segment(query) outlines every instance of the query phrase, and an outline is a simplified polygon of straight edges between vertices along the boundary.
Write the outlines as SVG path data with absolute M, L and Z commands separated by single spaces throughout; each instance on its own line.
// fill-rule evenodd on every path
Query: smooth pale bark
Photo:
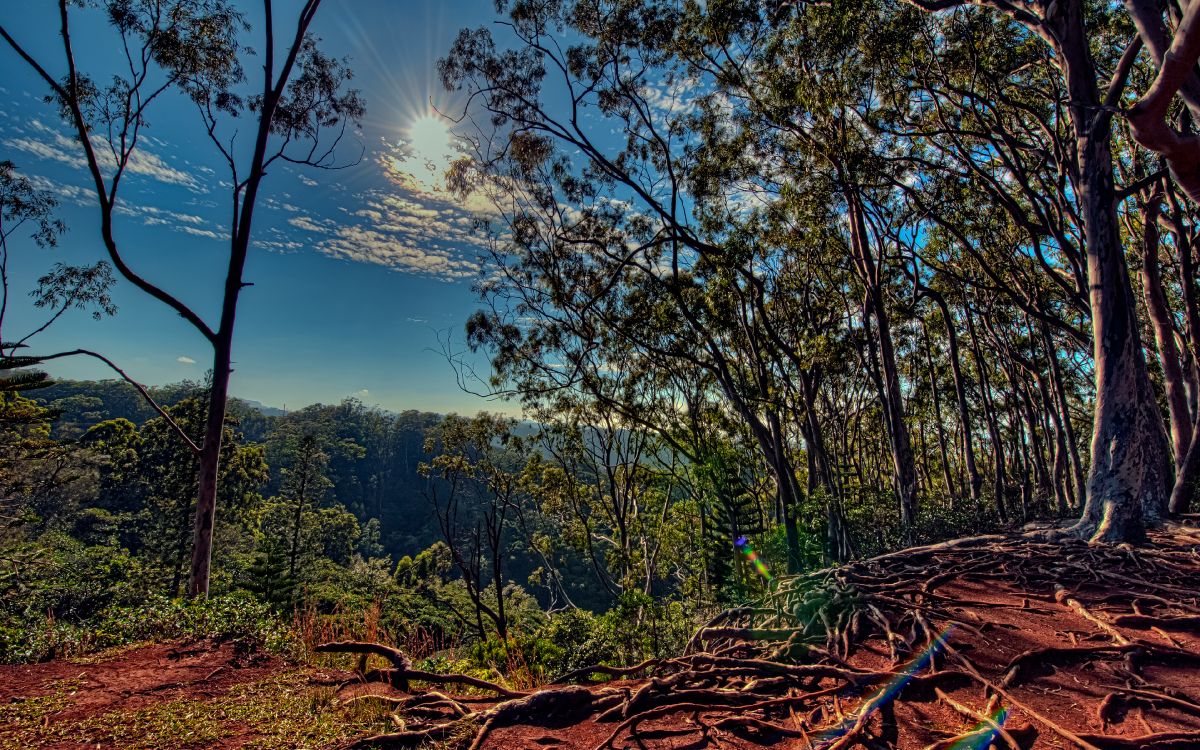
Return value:
M 1131 44 L 1122 58 L 1105 96 L 1101 95 L 1085 22 L 1083 0 L 1056 0 L 1038 8 L 996 0 L 907 0 L 913 5 L 931 12 L 974 4 L 989 7 L 1021 24 L 1053 50 L 1057 67 L 1065 74 L 1069 98 L 1068 111 L 1074 131 L 1077 199 L 1084 229 L 1093 340 L 1096 395 L 1093 423 L 1091 461 L 1083 516 L 1070 532 L 1102 543 L 1142 539 L 1147 524 L 1159 522 L 1166 510 L 1167 442 L 1147 371 L 1135 314 L 1135 299 L 1128 276 L 1117 219 L 1111 143 L 1111 120 L 1139 46 Z M 1130 118 L 1139 141 L 1200 151 L 1196 144 L 1171 144 L 1178 136 L 1164 120 L 1172 96 L 1188 81 L 1200 50 L 1200 3 L 1191 3 L 1169 51 L 1163 55 L 1158 78 Z M 1188 195 L 1200 196 L 1200 176 L 1181 162 L 1184 154 L 1167 155 L 1181 166 Z M 1153 54 L 1155 40 L 1143 38 Z
M 1184 371 L 1188 392 L 1188 406 L 1192 421 L 1200 418 L 1197 402 L 1200 397 L 1200 371 L 1196 357 L 1200 352 L 1200 291 L 1197 287 L 1191 233 L 1185 222 L 1183 208 L 1175 193 L 1172 185 L 1168 180 L 1166 193 L 1168 210 L 1166 216 L 1171 227 L 1178 266 L 1184 318 L 1184 339 L 1181 348 L 1187 357 L 1187 366 Z
M 1182 462 L 1177 463 L 1175 478 L 1169 502 L 1169 512 L 1174 513 L 1186 513 L 1191 509 L 1200 475 L 1200 414 L 1197 409 L 1197 399 L 1200 395 L 1200 376 L 1197 372 L 1197 353 L 1200 349 L 1200 295 L 1197 291 L 1191 236 L 1184 220 L 1183 207 L 1168 182 L 1166 194 L 1168 206 L 1167 218 L 1172 230 L 1181 286 L 1184 318 L 1184 340 L 1180 348 L 1187 356 L 1187 365 L 1183 370 L 1187 409 L 1192 425 L 1187 452 Z
M 1170 433 L 1175 467 L 1183 466 L 1191 438 L 1192 424 L 1179 352 L 1176 341 L 1172 315 L 1164 293 L 1159 265 L 1159 232 L 1157 224 L 1161 205 L 1161 195 L 1155 194 L 1146 201 L 1141 210 L 1143 225 L 1142 276 L 1143 295 L 1152 327 L 1164 381 L 1170 426 Z
M 942 416 L 940 393 L 933 361 L 931 339 L 927 326 L 922 321 L 922 329 L 927 368 L 931 391 L 934 417 L 943 478 L 946 485 L 946 489 L 952 500 L 958 497 L 959 493 L 953 479 L 949 463 L 949 452 L 946 440 Z
M 788 555 L 788 573 L 799 573 L 802 567 L 800 556 L 799 534 L 796 513 L 801 496 L 792 464 L 787 452 L 787 447 L 782 425 L 775 411 L 769 411 L 767 415 L 770 434 L 773 467 L 778 485 L 779 519 L 784 526 Z
M 1127 115 L 1131 134 L 1138 144 L 1163 156 L 1178 184 L 1193 201 L 1200 202 L 1200 137 L 1178 132 L 1168 122 L 1169 108 L 1176 95 L 1181 94 L 1193 112 L 1200 112 L 1194 68 L 1200 57 L 1200 3 L 1192 3 L 1186 8 L 1168 48 L 1160 52 L 1164 35 L 1160 11 L 1149 3 L 1132 1 L 1128 4 L 1138 27 L 1139 35 L 1159 64 L 1157 76 L 1145 93 Z
M 841 498 L 829 458 L 823 431 L 817 412 L 817 402 L 818 374 L 811 370 L 801 370 L 798 378 L 799 390 L 804 406 L 804 413 L 799 423 L 807 450 L 809 465 L 808 487 L 810 494 L 818 489 L 824 492 L 826 517 L 826 554 L 831 562 L 845 562 L 853 557 L 854 549 L 850 538 L 848 525 L 841 502 Z
M 947 332 L 948 355 L 954 382 L 962 435 L 962 446 L 967 483 L 972 501 L 977 508 L 981 497 L 982 479 L 979 473 L 974 454 L 972 421 L 970 408 L 966 392 L 966 384 L 962 371 L 961 358 L 954 319 L 947 303 L 942 295 L 934 292 L 927 292 L 937 305 L 942 315 Z
M 1103 109 L 1083 18 L 1083 3 L 1077 0 L 1064 5 L 1055 29 L 1068 86 L 1080 174 L 1079 201 L 1085 230 L 1093 333 L 1096 394 L 1087 495 L 1082 517 L 1071 531 L 1099 542 L 1137 541 L 1144 537 L 1146 525 L 1158 523 L 1166 512 L 1167 439 L 1147 371 L 1136 315 L 1136 302 L 1129 279 L 1117 219 L 1111 144 L 1111 112 Z
M 213 382 L 209 395 L 205 432 L 201 448 L 189 586 L 189 597 L 207 597 L 211 573 L 212 547 L 215 524 L 220 456 L 224 430 L 224 421 L 231 370 L 230 365 L 230 347 L 232 335 L 232 316 L 230 317 L 229 338 L 217 344 L 214 356 Z
M 1017 400 L 1016 409 L 1023 420 L 1028 434 L 1030 460 L 1032 464 L 1034 481 L 1039 491 L 1047 497 L 1052 493 L 1050 471 L 1046 464 L 1042 440 L 1034 414 L 1032 400 L 1026 387 L 1022 384 L 1015 396 Z
M 968 306 L 964 311 L 976 367 L 980 392 L 980 398 L 993 454 L 993 501 L 996 512 L 1001 521 L 1006 521 L 1008 517 L 1005 499 L 1005 490 L 1007 482 L 1004 447 L 991 396 L 991 390 L 986 366 L 978 339 L 971 311 Z
M 1061 367 L 1048 327 L 1041 325 L 1040 329 L 1049 362 L 1050 390 L 1054 400 L 1059 424 L 1063 432 L 1070 468 L 1070 473 L 1073 502 L 1071 507 L 1081 507 L 1086 494 L 1085 474 L 1076 439 L 1076 435 L 1066 395 L 1066 389 Z
M 1052 400 L 1045 378 L 1040 376 L 1036 379 L 1043 410 L 1048 416 L 1054 439 L 1052 478 L 1058 513 L 1064 516 L 1075 503 L 1071 482 L 1068 480 L 1066 437 L 1059 412 Z
M 878 343 L 880 391 L 891 451 L 894 477 L 899 504 L 901 523 L 907 533 L 917 521 L 917 479 L 913 454 L 903 406 L 899 373 L 888 313 L 880 280 L 879 268 L 869 246 L 867 231 L 860 198 L 854 190 L 848 188 L 845 193 L 849 210 L 850 242 L 855 264 L 864 287 L 863 313 L 865 317 L 873 317 L 876 323 L 877 335 L 873 341 Z

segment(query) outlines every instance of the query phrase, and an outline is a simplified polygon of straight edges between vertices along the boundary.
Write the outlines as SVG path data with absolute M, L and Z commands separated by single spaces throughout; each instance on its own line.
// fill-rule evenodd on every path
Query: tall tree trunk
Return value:
M 1005 452 L 992 400 L 988 373 L 982 354 L 969 305 L 965 305 L 964 310 L 978 377 L 980 396 L 993 454 L 993 500 L 995 509 L 1001 522 L 1007 521 L 1008 516 L 1006 508 L 1005 495 L 1007 481 L 1005 462 Z
M 904 412 L 899 373 L 886 303 L 880 277 L 880 270 L 871 251 L 861 199 L 854 189 L 845 189 L 845 195 L 849 209 L 851 246 L 864 290 L 864 325 L 867 317 L 874 317 L 876 324 L 880 374 L 882 378 L 881 399 L 889 435 L 896 489 L 898 496 L 901 522 L 907 536 L 916 521 L 917 511 L 917 478 L 911 442 Z
M 289 580 L 294 582 L 298 565 L 303 514 L 306 503 L 308 486 L 315 447 L 315 439 L 307 436 L 302 439 L 301 448 L 301 470 L 300 483 L 295 501 L 296 505 L 293 517 L 293 524 L 292 535 L 289 552 Z
M 1185 326 L 1185 345 L 1182 350 L 1187 354 L 1187 367 L 1183 372 L 1188 415 L 1192 423 L 1186 452 L 1183 461 L 1176 464 L 1176 474 L 1169 501 L 1169 512 L 1174 513 L 1189 513 L 1200 478 L 1200 409 L 1196 406 L 1200 395 L 1200 376 L 1197 372 L 1197 354 L 1200 350 L 1200 295 L 1197 291 L 1191 234 L 1184 222 L 1184 211 L 1168 181 L 1166 194 L 1169 207 L 1168 217 L 1171 223 L 1179 268 Z
M 947 329 L 948 354 L 952 372 L 962 434 L 962 445 L 964 465 L 970 496 L 977 509 L 981 498 L 982 479 L 978 471 L 974 455 L 972 422 L 965 380 L 962 371 L 960 350 L 954 320 L 946 300 L 940 293 L 928 292 L 940 310 Z
M 809 460 L 809 492 L 819 489 L 823 491 L 826 516 L 826 555 L 830 562 L 845 562 L 853 557 L 853 547 L 850 539 L 848 526 L 840 500 L 840 491 L 835 480 L 827 450 L 823 432 L 817 413 L 818 374 L 806 370 L 799 373 L 799 390 L 805 411 L 799 422 L 806 446 Z
M 189 592 L 190 597 L 207 596 L 211 572 L 212 542 L 214 533 L 220 457 L 224 430 L 224 423 L 230 375 L 230 340 L 226 339 L 217 343 L 215 347 L 213 372 L 206 421 L 206 427 L 200 453 L 197 502 L 195 514 Z
M 1053 431 L 1054 442 L 1053 461 L 1053 480 L 1057 511 L 1061 515 L 1065 515 L 1074 502 L 1067 467 L 1068 462 L 1065 432 L 1062 426 L 1058 409 L 1052 401 L 1045 378 L 1039 375 L 1036 380 L 1043 409 L 1047 415 Z
M 1143 293 L 1149 318 L 1151 322 L 1164 380 L 1170 425 L 1170 435 L 1176 472 L 1183 466 L 1191 438 L 1192 422 L 1172 318 L 1163 288 L 1159 266 L 1159 231 L 1157 225 L 1162 197 L 1156 193 L 1145 202 L 1141 210 L 1143 225 L 1142 276 Z
M 1079 198 L 1085 231 L 1093 333 L 1096 392 L 1090 468 L 1084 510 L 1072 532 L 1099 542 L 1137 541 L 1144 536 L 1146 525 L 1159 522 L 1167 511 L 1166 460 L 1168 446 L 1147 370 L 1136 317 L 1136 303 L 1128 276 L 1117 218 L 1111 146 L 1111 107 L 1103 108 L 1084 22 L 1084 2 L 1078 0 L 1064 2 L 1051 23 L 1066 74 L 1080 175 Z
M 1066 384 L 1052 337 L 1047 326 L 1041 324 L 1040 328 L 1049 364 L 1050 384 L 1051 391 L 1054 396 L 1070 464 L 1074 502 L 1082 506 L 1087 491 L 1084 472 L 1066 392 Z
M 1200 408 L 1197 403 L 1200 398 L 1200 363 L 1196 360 L 1200 352 L 1200 292 L 1197 288 L 1191 233 L 1185 221 L 1183 208 L 1176 196 L 1171 181 L 1166 182 L 1166 194 L 1169 210 L 1167 215 L 1171 224 L 1178 267 L 1184 318 L 1184 341 L 1180 348 L 1186 356 L 1185 381 L 1187 388 L 1189 413 L 1193 421 L 1200 419 Z
M 946 490 L 952 501 L 958 497 L 958 491 L 953 479 L 949 463 L 949 454 L 942 417 L 940 393 L 932 353 L 931 338 L 927 327 L 922 320 L 922 328 L 928 375 L 930 384 L 934 418 L 943 479 L 946 486 Z

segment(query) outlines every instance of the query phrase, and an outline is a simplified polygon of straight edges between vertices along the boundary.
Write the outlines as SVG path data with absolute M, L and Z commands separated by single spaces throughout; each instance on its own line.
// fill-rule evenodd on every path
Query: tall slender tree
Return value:
M 11 50 L 41 78 L 83 152 L 99 214 L 101 241 L 120 276 L 185 319 L 212 347 L 212 379 L 202 440 L 192 446 L 199 458 L 189 594 L 200 597 L 208 594 L 220 461 L 238 303 L 248 283 L 243 276 L 252 244 L 253 222 L 263 183 L 270 166 L 283 162 L 321 168 L 338 168 L 336 150 L 348 127 L 364 114 L 359 92 L 345 87 L 352 75 L 345 63 L 323 53 L 309 30 L 322 0 L 305 0 L 296 13 L 294 30 L 278 33 L 273 0 L 264 0 L 260 42 L 262 77 L 259 86 L 247 82 L 242 61 L 250 51 L 241 38 L 250 29 L 236 5 L 226 0 L 104 0 L 99 5 L 120 41 L 113 47 L 124 51 L 117 67 L 125 71 L 105 86 L 79 69 L 73 41 L 73 2 L 57 0 L 61 58 L 54 63 L 37 58 L 0 23 L 0 35 Z M 184 95 L 195 105 L 202 128 L 228 168 L 231 183 L 229 245 L 225 277 L 218 295 L 220 314 L 215 326 L 164 285 L 144 277 L 127 262 L 119 228 L 120 189 L 146 136 L 147 118 L 153 104 L 173 91 Z M 254 135 L 249 154 L 235 147 L 237 121 L 247 120 Z

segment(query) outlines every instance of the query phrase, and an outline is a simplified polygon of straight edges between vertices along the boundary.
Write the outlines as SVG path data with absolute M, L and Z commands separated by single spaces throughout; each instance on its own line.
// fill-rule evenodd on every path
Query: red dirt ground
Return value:
M 38 664 L 0 666 L 0 705 L 46 696 L 61 695 L 70 703 L 66 708 L 47 717 L 47 723 L 77 722 L 115 710 L 132 711 L 179 699 L 206 700 L 222 695 L 234 686 L 259 680 L 278 670 L 280 661 L 260 652 L 248 651 L 239 643 L 202 641 L 191 644 L 155 644 L 120 652 L 92 663 L 61 661 Z M 42 746 L 62 750 L 116 750 L 112 745 L 66 741 Z M 236 735 L 209 747 L 225 749 L 241 747 L 242 741 Z M 20 740 L 4 740 L 4 725 L 0 724 L 0 745 L 7 747 Z
M 233 686 L 262 678 L 277 668 L 278 661 L 259 652 L 247 653 L 236 643 L 204 641 L 189 645 L 155 644 L 124 652 L 97 663 L 77 663 L 58 661 L 48 663 L 0 666 L 0 704 L 54 693 L 54 682 L 70 681 L 79 685 L 72 693 L 72 707 L 56 715 L 55 719 L 73 719 L 99 714 L 119 704 L 123 708 L 134 709 L 183 697 L 196 698 L 210 697 L 223 693 Z
M 476 750 L 527 750 L 534 748 L 673 750 L 784 748 L 838 750 L 848 747 L 955 750 L 992 747 L 1015 750 L 1078 747 L 1103 750 L 1200 748 L 1200 535 L 1195 528 L 1179 527 L 1155 534 L 1149 547 L 1094 548 L 1072 539 L 1046 541 L 1012 536 L 903 552 L 839 569 L 842 582 L 858 589 L 859 608 L 875 607 L 880 621 L 887 621 L 898 653 L 893 660 L 884 627 L 849 618 L 851 637 L 804 661 L 844 672 L 883 672 L 854 689 L 844 679 L 784 673 L 760 638 L 709 641 L 719 660 L 703 654 L 660 663 L 658 677 L 590 685 L 591 697 L 608 694 L 618 707 L 588 705 L 587 693 L 563 693 L 566 704 L 531 707 L 488 727 L 488 712 L 456 720 L 454 712 L 407 711 L 404 731 L 376 739 L 379 747 L 414 746 L 417 732 L 428 730 Z M 895 675 L 916 664 L 912 682 L 868 711 L 863 709 Z M 930 664 L 919 657 L 938 632 L 946 633 Z M 1000 722 L 1005 733 L 994 732 L 984 716 Z M 778 627 L 759 621 L 754 628 Z M 475 713 L 480 704 L 462 706 Z
M 707 642 L 725 670 L 707 653 L 663 662 L 654 674 L 587 686 L 592 696 L 607 695 L 619 708 L 607 717 L 577 688 L 559 689 L 559 703 L 535 705 L 479 734 L 490 708 L 506 704 L 494 698 L 454 696 L 451 686 L 434 686 L 454 698 L 469 715 L 463 719 L 438 706 L 398 708 L 404 731 L 454 725 L 443 746 L 497 750 L 587 749 L 672 750 L 783 748 L 838 750 L 844 747 L 961 750 L 993 746 L 1000 750 L 1082 747 L 1109 750 L 1200 748 L 1200 531 L 1183 527 L 1155 535 L 1149 548 L 1098 549 L 1076 542 L 1045 543 L 1005 540 L 889 556 L 845 568 L 863 606 L 876 606 L 898 651 L 894 660 L 883 627 L 850 619 L 851 639 L 807 663 L 828 665 L 847 674 L 878 673 L 855 688 L 833 677 L 783 675 L 764 646 L 733 638 Z M 93 664 L 53 663 L 0 667 L 0 706 L 70 688 L 70 705 L 48 719 L 55 722 L 77 721 L 119 708 L 133 709 L 182 698 L 206 700 L 279 670 L 280 662 L 229 643 L 204 642 L 189 647 L 152 644 Z M 369 693 L 407 701 L 428 691 L 421 684 L 410 694 L 380 683 L 356 684 L 339 691 L 343 701 Z M 889 679 L 915 663 L 913 681 L 873 711 L 860 711 Z M 917 662 L 933 631 L 945 632 L 945 644 L 930 661 Z M 767 708 L 709 704 L 749 695 L 774 702 Z M 254 735 L 250 730 L 208 746 L 229 750 L 244 746 Z M 985 730 L 981 715 L 999 716 L 998 709 L 1007 709 L 1001 736 Z M 415 737 L 401 734 L 378 746 L 416 746 Z M 865 715 L 858 732 L 831 731 Z M 53 748 L 76 750 L 98 746 L 62 742 Z M 630 727 L 622 724 L 640 712 L 646 718 Z M 1065 587 L 1056 598 L 1053 581 Z

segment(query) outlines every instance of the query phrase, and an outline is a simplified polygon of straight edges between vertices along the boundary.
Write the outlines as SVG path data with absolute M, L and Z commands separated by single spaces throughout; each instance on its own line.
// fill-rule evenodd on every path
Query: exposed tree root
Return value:
M 660 659 L 649 659 L 637 665 L 626 667 L 617 667 L 599 664 L 575 670 L 562 675 L 551 682 L 552 685 L 565 684 L 576 681 L 588 681 L 593 674 L 604 674 L 611 677 L 628 676 L 650 671 L 664 662 Z
M 1162 670 L 1192 670 L 1200 681 L 1200 642 L 1165 634 L 1200 631 L 1200 560 L 1188 549 L 1165 546 L 1147 549 L 1095 547 L 1071 538 L 1008 537 L 992 535 L 916 548 L 799 577 L 775 580 L 762 603 L 721 613 L 697 631 L 682 656 L 623 667 L 596 664 L 561 676 L 544 690 L 527 693 L 463 675 L 435 675 L 414 670 L 391 650 L 369 644 L 327 644 L 317 650 L 376 654 L 388 659 L 393 667 L 364 674 L 368 682 L 456 684 L 508 699 L 479 709 L 443 693 L 427 692 L 391 701 L 406 720 L 405 731 L 360 740 L 354 747 L 409 747 L 430 741 L 461 748 L 529 746 L 530 742 L 502 740 L 495 732 L 532 726 L 550 732 L 587 725 L 590 741 L 570 747 L 676 747 L 683 734 L 699 738 L 688 747 L 763 746 L 789 742 L 813 750 L 844 750 L 853 747 L 942 749 L 992 746 L 1004 750 L 1069 745 L 1090 750 L 1200 747 L 1200 699 L 1155 682 Z M 958 722 L 936 730 L 912 719 L 921 704 L 941 711 Z M 1025 618 L 1041 618 L 1042 641 L 1022 640 Z M 1076 684 L 1071 704 L 1056 705 L 1054 696 Z M 584 687 L 599 675 L 634 681 Z

